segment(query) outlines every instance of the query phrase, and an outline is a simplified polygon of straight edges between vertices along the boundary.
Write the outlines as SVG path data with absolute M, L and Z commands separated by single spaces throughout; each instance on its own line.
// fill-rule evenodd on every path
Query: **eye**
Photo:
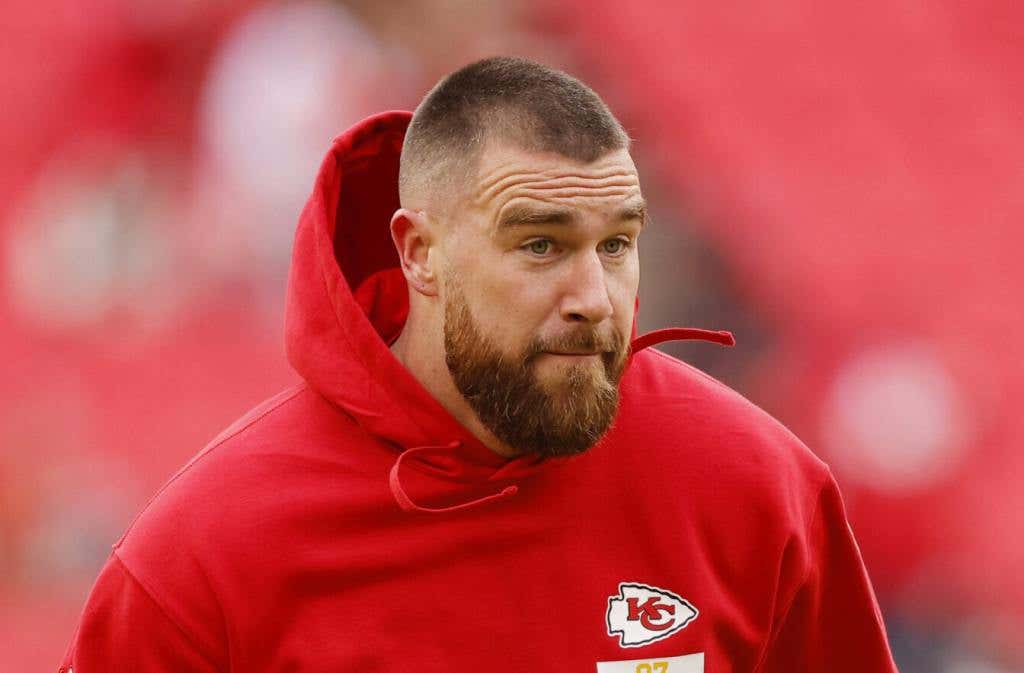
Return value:
M 601 245 L 603 252 L 612 256 L 617 256 L 623 254 L 630 245 L 629 241 L 619 238 L 614 238 L 603 242 Z
M 528 250 L 531 253 L 538 256 L 543 256 L 549 253 L 552 248 L 552 242 L 547 239 L 537 239 L 525 245 L 524 248 Z

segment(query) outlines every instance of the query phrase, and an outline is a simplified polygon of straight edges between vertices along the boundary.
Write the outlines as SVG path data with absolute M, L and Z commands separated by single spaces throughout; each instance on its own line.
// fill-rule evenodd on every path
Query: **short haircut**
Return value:
M 568 74 L 525 59 L 512 57 L 491 57 L 468 65 L 442 79 L 427 95 L 416 110 L 405 137 L 399 169 L 399 189 L 402 205 L 408 208 L 418 192 L 434 192 L 440 184 L 450 184 L 455 179 L 468 177 L 475 168 L 481 150 L 488 140 L 505 141 L 529 151 L 553 152 L 574 160 L 589 163 L 612 151 L 629 148 L 629 137 L 602 99 L 585 84 Z

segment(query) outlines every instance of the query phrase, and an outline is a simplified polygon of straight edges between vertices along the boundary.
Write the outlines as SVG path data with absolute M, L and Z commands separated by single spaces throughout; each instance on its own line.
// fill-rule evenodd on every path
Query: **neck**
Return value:
M 520 452 L 502 442 L 484 426 L 469 404 L 456 387 L 445 362 L 444 345 L 435 338 L 431 339 L 427 335 L 439 334 L 439 330 L 431 329 L 414 318 L 411 311 L 409 318 L 399 337 L 390 347 L 393 354 L 424 387 L 455 419 L 475 436 L 478 440 L 497 454 L 509 458 L 517 456 Z

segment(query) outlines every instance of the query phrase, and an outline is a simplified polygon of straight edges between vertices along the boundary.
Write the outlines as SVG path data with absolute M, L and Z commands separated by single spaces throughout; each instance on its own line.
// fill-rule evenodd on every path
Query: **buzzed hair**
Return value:
M 568 74 L 525 59 L 512 57 L 491 57 L 468 65 L 442 79 L 427 95 L 416 110 L 405 137 L 400 161 L 399 190 L 402 206 L 410 207 L 417 196 L 468 177 L 477 164 L 482 149 L 488 140 L 507 141 L 527 151 L 553 152 L 577 161 L 589 163 L 612 151 L 629 148 L 630 139 L 602 99 L 585 84 Z

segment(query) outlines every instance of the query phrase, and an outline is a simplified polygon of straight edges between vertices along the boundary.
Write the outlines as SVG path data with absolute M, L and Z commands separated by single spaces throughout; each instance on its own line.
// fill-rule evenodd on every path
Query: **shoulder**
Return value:
M 116 555 L 139 580 L 156 594 L 190 590 L 183 586 L 194 582 L 197 571 L 212 579 L 220 571 L 228 573 L 266 554 L 267 545 L 317 498 L 334 489 L 343 489 L 354 446 L 368 441 L 356 422 L 304 385 L 298 385 L 261 403 L 229 426 L 174 474 L 143 508 L 114 547 Z
M 636 354 L 622 385 L 622 409 L 616 422 L 623 436 L 650 447 L 648 457 L 670 471 L 702 474 L 722 488 L 747 489 L 752 496 L 760 492 L 775 498 L 786 495 L 803 500 L 814 499 L 831 478 L 828 468 L 807 446 L 779 421 L 736 391 L 698 369 L 659 351 L 649 349 Z
M 279 456 L 300 452 L 310 446 L 308 440 L 327 419 L 326 415 L 314 411 L 318 406 L 317 395 L 302 384 L 283 391 L 257 405 L 229 425 L 184 464 L 151 498 L 128 528 L 123 539 L 148 533 L 155 518 L 169 525 L 180 517 L 191 519 L 213 519 L 212 512 L 199 506 L 215 499 L 221 506 L 229 506 L 239 494 L 230 488 L 261 474 Z

